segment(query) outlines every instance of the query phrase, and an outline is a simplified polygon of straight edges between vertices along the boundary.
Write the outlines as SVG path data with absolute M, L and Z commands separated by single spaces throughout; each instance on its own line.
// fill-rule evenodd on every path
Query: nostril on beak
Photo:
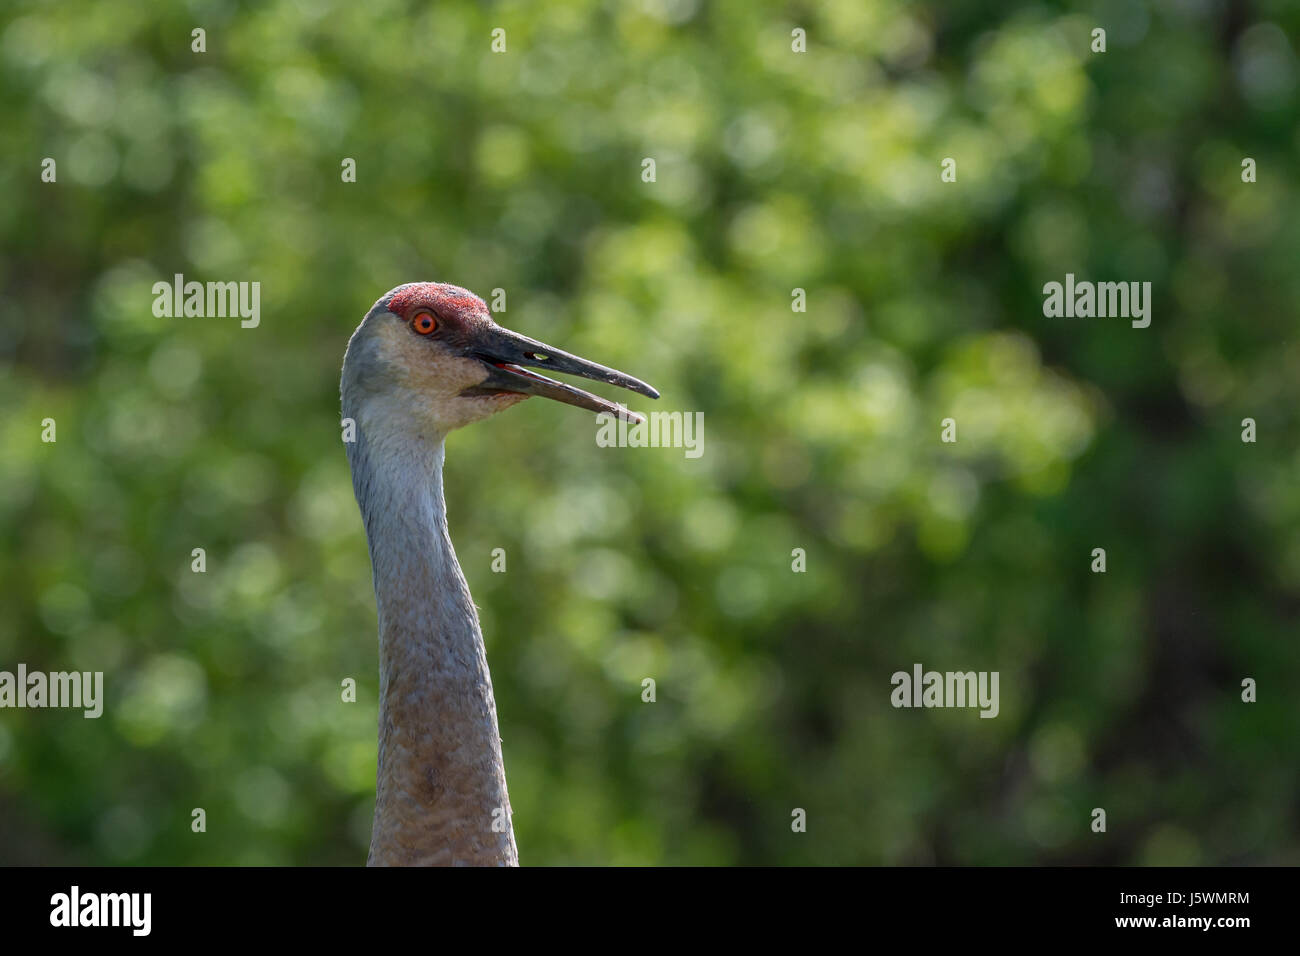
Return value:
M 533 353 L 528 353 L 529 357 L 538 361 L 545 361 L 549 360 L 549 356 L 543 353 L 535 352 L 531 352 Z

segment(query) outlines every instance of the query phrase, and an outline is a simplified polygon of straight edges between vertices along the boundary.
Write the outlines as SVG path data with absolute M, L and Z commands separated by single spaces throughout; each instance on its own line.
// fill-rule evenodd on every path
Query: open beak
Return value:
M 584 390 L 530 371 L 526 368 L 542 368 L 619 386 L 654 399 L 659 398 L 659 392 L 650 385 L 624 373 L 575 356 L 499 326 L 494 325 L 467 349 L 469 354 L 483 362 L 489 369 L 488 377 L 478 385 L 466 390 L 463 394 L 483 394 L 510 392 L 541 396 L 589 410 L 611 414 L 632 422 L 645 421 L 642 416 Z

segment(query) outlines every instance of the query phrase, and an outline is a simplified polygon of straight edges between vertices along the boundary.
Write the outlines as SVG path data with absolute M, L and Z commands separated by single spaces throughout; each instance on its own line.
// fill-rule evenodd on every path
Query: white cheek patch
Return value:
M 461 394 L 482 384 L 489 374 L 489 367 L 479 360 L 449 352 L 439 342 L 418 336 L 401 322 L 391 322 L 378 330 L 378 351 L 383 358 L 385 391 L 389 393 L 385 414 L 394 416 L 388 427 L 414 429 L 421 434 L 443 434 L 484 419 L 529 397 L 518 393 L 466 395 Z

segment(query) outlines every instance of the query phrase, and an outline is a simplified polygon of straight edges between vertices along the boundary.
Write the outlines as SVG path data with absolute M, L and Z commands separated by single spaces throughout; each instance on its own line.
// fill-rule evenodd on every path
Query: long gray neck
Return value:
M 377 796 L 368 865 L 517 865 L 494 697 L 477 614 L 448 533 L 442 484 L 443 441 L 438 435 L 413 441 L 369 440 L 360 434 L 348 448 L 355 492 L 365 524 L 373 570 L 379 622 L 380 682 Z

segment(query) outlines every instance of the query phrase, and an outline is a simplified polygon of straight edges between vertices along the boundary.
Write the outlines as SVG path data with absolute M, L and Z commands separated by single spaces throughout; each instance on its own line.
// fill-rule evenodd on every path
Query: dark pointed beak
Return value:
M 628 389 L 653 399 L 659 398 L 659 392 L 648 384 L 627 374 L 581 358 L 494 324 L 468 348 L 469 354 L 483 362 L 490 372 L 484 381 L 463 394 L 484 394 L 510 392 L 541 396 L 593 411 L 608 413 L 633 422 L 645 421 L 642 416 L 584 390 L 527 370 L 533 368 L 575 375 Z

